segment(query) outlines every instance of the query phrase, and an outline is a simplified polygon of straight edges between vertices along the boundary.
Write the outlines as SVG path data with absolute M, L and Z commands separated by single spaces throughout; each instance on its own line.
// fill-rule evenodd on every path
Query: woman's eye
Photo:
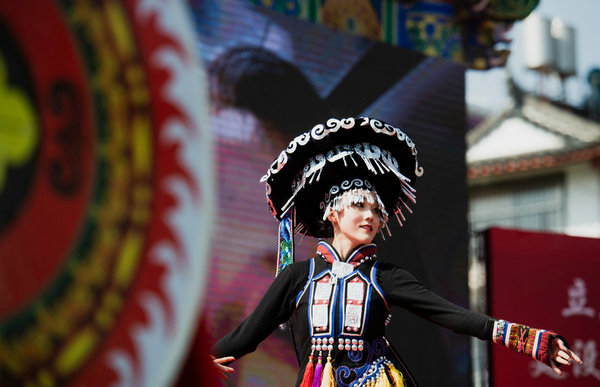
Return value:
M 351 204 L 355 207 L 361 208 L 363 207 L 363 203 L 358 202 L 356 203 Z

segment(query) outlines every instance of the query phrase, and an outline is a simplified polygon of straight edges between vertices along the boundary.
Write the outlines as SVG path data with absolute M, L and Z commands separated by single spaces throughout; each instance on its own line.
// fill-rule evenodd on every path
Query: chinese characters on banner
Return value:
M 596 276 L 600 271 L 600 239 L 572 237 L 554 234 L 527 232 L 494 228 L 489 230 L 487 236 L 489 279 L 489 312 L 493 317 L 553 331 L 565 337 L 571 348 L 583 361 L 582 365 L 561 366 L 562 375 L 558 375 L 548 366 L 523 355 L 515 353 L 499 345 L 493 345 L 491 353 L 491 379 L 494 386 L 566 386 L 575 383 L 579 386 L 597 386 L 600 382 L 600 360 L 598 356 L 600 346 L 600 286 Z
M 591 376 L 600 382 L 600 371 L 597 367 L 596 361 L 598 354 L 598 342 L 594 339 L 585 340 L 579 339 L 575 339 L 570 348 L 582 359 L 583 365 L 573 363 L 572 375 L 576 378 Z M 567 291 L 568 303 L 568 307 L 562 309 L 561 313 L 564 318 L 568 318 L 576 316 L 584 316 L 592 319 L 597 318 L 600 325 L 600 313 L 592 307 L 588 306 L 587 290 L 585 281 L 580 278 L 573 278 L 573 284 L 569 286 Z M 562 375 L 558 375 L 548 367 L 541 363 L 536 361 L 531 361 L 530 366 L 530 372 L 531 376 L 536 377 L 543 375 L 556 379 L 564 379 L 568 378 L 568 371 Z

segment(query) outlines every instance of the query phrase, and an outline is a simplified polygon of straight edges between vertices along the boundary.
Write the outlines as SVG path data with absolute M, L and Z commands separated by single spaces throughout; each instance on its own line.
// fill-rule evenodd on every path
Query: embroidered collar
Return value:
M 350 252 L 345 262 L 351 264 L 355 267 L 367 260 L 376 258 L 376 253 L 377 251 L 376 244 L 372 243 L 365 245 L 360 245 Z M 335 261 L 341 261 L 338 253 L 332 245 L 325 241 L 319 241 L 317 248 L 317 254 L 322 256 L 328 263 L 332 263 Z

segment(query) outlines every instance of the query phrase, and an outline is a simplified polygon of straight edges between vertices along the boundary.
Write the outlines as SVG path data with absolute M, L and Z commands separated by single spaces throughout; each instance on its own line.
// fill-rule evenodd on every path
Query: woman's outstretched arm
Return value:
M 253 352 L 261 341 L 265 339 L 277 326 L 287 321 L 295 309 L 295 299 L 307 280 L 309 265 L 308 261 L 303 261 L 288 266 L 279 273 L 253 312 L 235 329 L 219 340 L 213 348 L 213 354 L 218 358 L 233 356 L 236 360 L 248 353 Z

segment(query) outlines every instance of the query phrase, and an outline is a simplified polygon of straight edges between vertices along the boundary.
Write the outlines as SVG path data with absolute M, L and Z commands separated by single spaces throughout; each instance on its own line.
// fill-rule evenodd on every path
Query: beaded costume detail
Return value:
M 303 298 L 308 301 L 307 316 L 311 339 L 311 351 L 300 386 L 374 386 L 385 381 L 391 386 L 402 382 L 402 375 L 390 359 L 384 337 L 374 338 L 367 335 L 368 323 L 367 317 L 374 302 L 375 294 L 385 311 L 390 312 L 375 280 L 378 263 L 373 261 L 376 257 L 376 246 L 371 244 L 360 246 L 342 262 L 334 248 L 326 242 L 322 241 L 318 244 L 316 259 L 322 259 L 321 272 L 315 272 L 312 262 L 308 282 L 297 299 Z M 331 378 L 327 377 L 328 372 L 335 376 Z M 336 363 L 340 359 L 347 359 L 341 363 Z M 323 367 L 325 357 L 327 361 Z

